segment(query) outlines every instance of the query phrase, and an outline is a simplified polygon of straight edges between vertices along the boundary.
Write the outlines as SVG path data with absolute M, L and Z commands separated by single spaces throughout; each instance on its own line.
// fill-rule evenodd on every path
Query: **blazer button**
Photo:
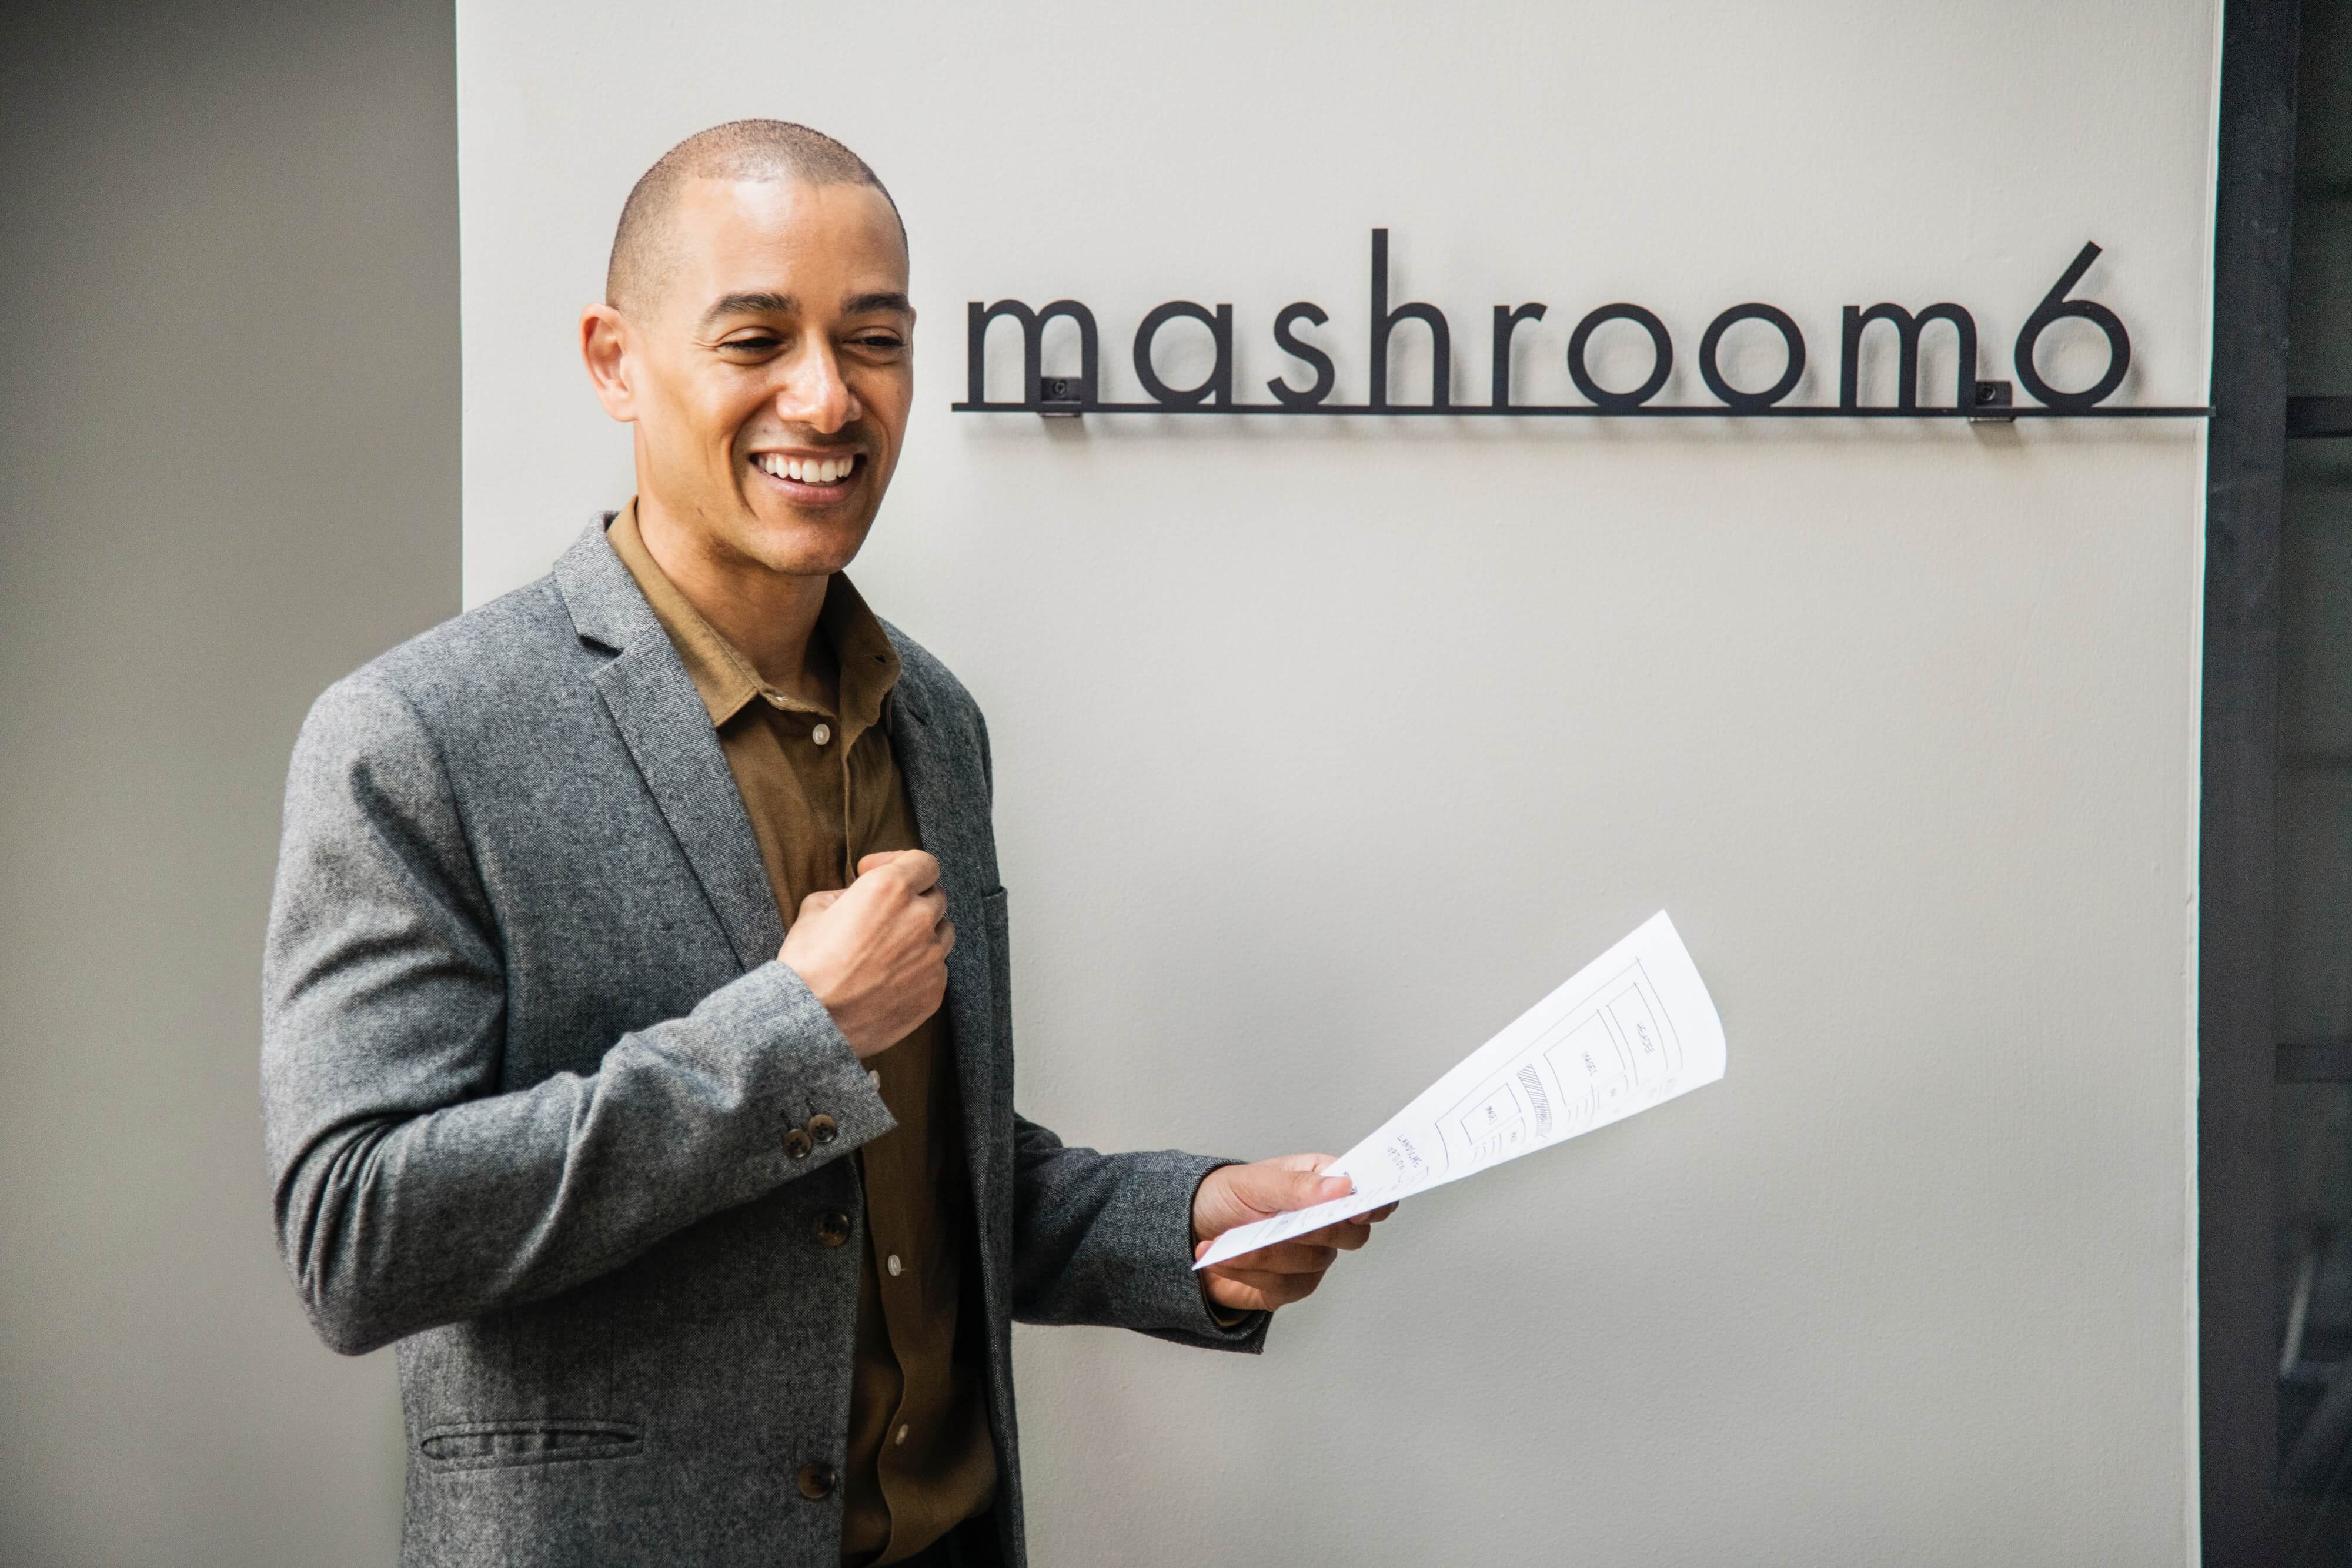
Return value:
M 797 1475 L 797 1484 L 802 1495 L 813 1500 L 821 1500 L 832 1495 L 837 1482 L 836 1472 L 828 1466 L 813 1462 L 801 1467 Z
M 803 1159 L 812 1152 L 814 1142 L 809 1133 L 796 1126 L 784 1133 L 782 1141 L 783 1152 L 793 1160 Z
M 835 1140 L 838 1132 L 838 1123 L 830 1114 L 819 1113 L 812 1117 L 808 1126 L 808 1133 L 817 1144 L 826 1144 Z
M 830 1249 L 836 1249 L 845 1244 L 853 1231 L 848 1215 L 838 1212 L 826 1212 L 819 1217 L 814 1228 L 815 1239 L 821 1246 Z

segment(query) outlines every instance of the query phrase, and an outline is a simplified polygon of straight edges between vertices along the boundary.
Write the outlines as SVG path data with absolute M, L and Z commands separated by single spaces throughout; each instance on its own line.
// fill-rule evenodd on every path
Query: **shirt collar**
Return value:
M 901 662 L 885 629 L 845 573 L 832 574 L 819 623 L 835 653 L 838 672 L 839 716 L 850 737 L 880 720 L 885 702 L 900 678 Z
M 652 557 L 642 539 L 635 498 L 616 515 L 606 533 L 614 552 L 628 570 L 673 643 L 716 728 L 723 727 L 756 697 L 788 711 L 816 712 L 814 706 L 762 682 L 748 660 L 702 616 Z M 900 673 L 900 662 L 882 625 L 844 573 L 831 575 L 817 626 L 833 651 L 838 670 L 839 719 L 847 740 L 877 721 Z

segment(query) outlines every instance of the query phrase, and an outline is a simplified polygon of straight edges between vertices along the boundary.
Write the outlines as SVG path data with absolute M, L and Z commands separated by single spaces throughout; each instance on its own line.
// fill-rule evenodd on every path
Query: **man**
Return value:
M 403 1561 L 422 1563 L 1024 1563 L 1010 1322 L 1115 1323 L 1190 1344 L 1256 1351 L 1271 1311 L 1306 1295 L 1368 1224 L 1349 1223 L 1194 1274 L 1199 1248 L 1233 1225 L 1346 1192 L 1311 1155 L 1241 1166 L 1173 1152 L 1108 1156 L 1065 1145 L 1013 1111 L 1007 910 L 992 846 L 989 744 L 979 709 L 943 665 L 869 612 L 845 577 L 897 465 L 913 390 L 907 246 L 894 204 L 862 161 L 804 127 L 751 120 L 709 130 L 667 153 L 632 192 L 614 238 L 605 300 L 583 313 L 582 349 L 599 398 L 634 429 L 636 498 L 585 531 L 546 578 L 383 655 L 321 696 L 295 749 L 265 971 L 264 1104 L 281 1247 L 321 1335 L 352 1354 L 397 1341 L 409 1447 Z

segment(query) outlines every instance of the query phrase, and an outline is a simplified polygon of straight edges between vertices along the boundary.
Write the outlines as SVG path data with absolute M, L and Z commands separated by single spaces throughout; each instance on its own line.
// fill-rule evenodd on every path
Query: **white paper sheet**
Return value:
M 1500 1031 L 1328 1168 L 1356 1183 L 1349 1197 L 1234 1228 L 1221 1236 L 1194 1267 L 1201 1269 L 1323 1227 L 1611 1124 L 1723 1077 L 1727 1046 L 1715 1006 L 1668 915 L 1663 910 Z

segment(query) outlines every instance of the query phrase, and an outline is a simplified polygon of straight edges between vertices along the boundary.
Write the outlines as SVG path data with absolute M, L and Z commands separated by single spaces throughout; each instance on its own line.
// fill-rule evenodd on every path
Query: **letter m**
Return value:
M 1021 300 L 1006 299 L 986 306 L 975 300 L 968 304 L 968 402 L 976 406 L 985 403 L 986 339 L 991 322 L 1003 316 L 1019 321 L 1024 336 L 1023 406 L 1035 407 L 1041 401 L 1044 324 L 1058 316 L 1075 321 L 1080 337 L 1080 371 L 1085 402 L 1094 402 L 1098 364 L 1098 337 L 1097 324 L 1088 308 L 1077 300 L 1064 298 L 1034 311 Z
M 1848 305 L 1843 310 L 1840 406 L 1850 410 L 1860 407 L 1859 367 L 1862 340 L 1867 325 L 1881 319 L 1893 325 L 1898 336 L 1899 350 L 1896 407 L 1906 410 L 1918 409 L 1919 340 L 1927 322 L 1940 319 L 1953 326 L 1957 338 L 1956 408 L 1974 407 L 1977 343 L 1976 327 L 1969 311 L 1956 303 L 1936 303 L 1914 315 L 1905 308 L 1892 303 L 1878 303 L 1866 309 Z

